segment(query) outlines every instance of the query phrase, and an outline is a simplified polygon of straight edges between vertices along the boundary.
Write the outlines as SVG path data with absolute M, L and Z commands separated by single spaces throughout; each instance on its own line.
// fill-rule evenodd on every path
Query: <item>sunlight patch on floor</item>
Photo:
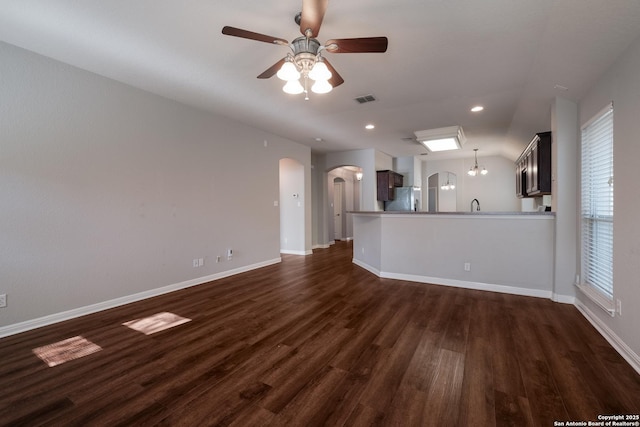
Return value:
M 80 336 L 76 336 L 55 343 L 33 349 L 33 353 L 42 360 L 50 367 L 53 367 L 69 361 L 83 357 L 102 350 L 100 346 Z
M 143 333 L 146 335 L 150 335 L 191 321 L 191 319 L 185 318 L 169 312 L 161 312 L 145 318 L 138 319 L 123 323 L 123 325 L 135 330 Z

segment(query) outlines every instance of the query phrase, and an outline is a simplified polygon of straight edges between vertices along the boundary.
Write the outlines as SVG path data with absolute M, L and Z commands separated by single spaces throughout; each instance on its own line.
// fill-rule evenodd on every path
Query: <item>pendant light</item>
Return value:
M 469 176 L 474 177 L 478 175 L 478 174 L 483 175 L 484 175 L 488 174 L 488 170 L 483 166 L 481 171 L 478 165 L 477 158 L 477 154 L 478 148 L 474 149 L 475 159 L 475 165 L 467 172 Z
M 442 185 L 440 188 L 445 191 L 452 190 L 453 190 L 456 188 L 455 184 L 450 183 L 449 175 L 450 175 L 448 171 L 447 173 L 447 179 L 446 184 Z

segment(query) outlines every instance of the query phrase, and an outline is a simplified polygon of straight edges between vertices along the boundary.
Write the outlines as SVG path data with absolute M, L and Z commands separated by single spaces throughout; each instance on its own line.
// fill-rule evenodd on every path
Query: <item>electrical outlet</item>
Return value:
M 200 267 L 204 265 L 204 261 L 203 258 L 199 258 L 198 261 L 198 267 Z
M 198 267 L 198 259 L 193 259 L 192 265 L 194 268 Z
M 0 308 L 6 307 L 7 305 L 7 298 L 6 294 L 0 294 Z
M 470 271 L 471 269 L 471 264 L 469 262 L 465 262 L 467 263 L 464 263 L 464 271 Z
M 233 255 L 233 251 L 232 249 L 228 249 L 227 252 L 227 259 L 230 260 L 232 259 Z
M 619 316 L 621 316 L 622 315 L 621 310 L 622 312 L 621 305 L 621 301 L 622 300 L 618 299 L 616 301 L 616 311 Z

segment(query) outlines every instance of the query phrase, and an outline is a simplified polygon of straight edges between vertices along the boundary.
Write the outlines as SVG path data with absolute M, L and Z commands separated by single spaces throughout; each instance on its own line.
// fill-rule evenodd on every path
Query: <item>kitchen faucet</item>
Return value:
M 480 204 L 478 199 L 474 198 L 471 202 L 470 209 L 471 212 L 473 212 L 473 205 L 475 201 L 477 204 L 477 206 L 476 211 L 480 211 Z

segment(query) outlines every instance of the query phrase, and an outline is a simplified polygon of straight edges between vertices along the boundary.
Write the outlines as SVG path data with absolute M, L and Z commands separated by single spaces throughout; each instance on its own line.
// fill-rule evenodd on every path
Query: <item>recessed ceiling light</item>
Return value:
M 554 89 L 565 91 L 569 90 L 568 89 L 567 87 L 557 84 L 554 87 Z
M 313 139 L 317 142 L 321 142 L 324 140 L 320 137 L 317 137 Z
M 473 112 L 479 112 L 484 110 L 484 107 L 480 105 L 478 105 L 471 108 L 472 113 Z
M 371 130 L 375 128 L 375 125 L 371 124 L 368 124 L 364 127 L 368 130 Z

